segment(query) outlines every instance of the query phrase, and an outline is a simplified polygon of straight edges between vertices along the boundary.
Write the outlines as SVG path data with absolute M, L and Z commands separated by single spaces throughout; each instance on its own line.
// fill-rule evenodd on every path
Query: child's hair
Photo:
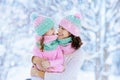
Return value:
M 77 37 L 73 35 L 71 35 L 72 40 L 72 44 L 71 44 L 73 48 L 77 50 L 78 49 L 80 48 L 83 43 L 82 42 L 81 38 L 79 37 Z
M 44 37 L 43 35 L 40 41 L 40 49 L 43 53 L 44 47 Z

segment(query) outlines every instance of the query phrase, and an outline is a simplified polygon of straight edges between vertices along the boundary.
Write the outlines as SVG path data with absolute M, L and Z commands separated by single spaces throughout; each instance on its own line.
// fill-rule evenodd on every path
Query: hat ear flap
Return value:
M 32 20 L 32 21 L 36 19 L 39 15 L 37 12 L 34 12 L 30 14 L 30 20 Z

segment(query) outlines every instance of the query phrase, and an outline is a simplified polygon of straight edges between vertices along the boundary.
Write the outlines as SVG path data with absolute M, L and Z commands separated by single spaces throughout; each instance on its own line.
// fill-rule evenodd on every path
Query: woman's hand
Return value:
M 46 69 L 49 67 L 50 67 L 50 62 L 47 60 L 45 60 L 41 62 L 43 68 Z

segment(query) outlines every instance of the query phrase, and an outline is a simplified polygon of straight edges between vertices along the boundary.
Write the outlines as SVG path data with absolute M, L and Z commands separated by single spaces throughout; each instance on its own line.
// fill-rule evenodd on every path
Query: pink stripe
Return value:
M 43 21 L 44 17 L 40 16 L 39 17 L 35 19 L 34 24 L 36 26 L 37 26 Z
M 76 36 L 80 35 L 79 34 L 79 28 L 76 26 L 71 22 L 66 19 L 63 19 L 60 23 L 60 25 L 71 33 Z

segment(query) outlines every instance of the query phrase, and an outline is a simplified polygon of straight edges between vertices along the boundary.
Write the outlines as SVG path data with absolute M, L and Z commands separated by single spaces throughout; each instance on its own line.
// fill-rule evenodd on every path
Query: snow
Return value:
M 6 50 L 4 45 L 0 45 L 0 56 L 1 56 L 5 53 L 5 49 Z
M 26 66 L 26 67 L 23 67 L 24 66 L 14 67 L 10 69 L 8 73 L 7 78 L 6 80 L 24 80 L 30 77 L 30 67 L 28 67 Z M 27 67 L 27 68 L 26 67 Z

